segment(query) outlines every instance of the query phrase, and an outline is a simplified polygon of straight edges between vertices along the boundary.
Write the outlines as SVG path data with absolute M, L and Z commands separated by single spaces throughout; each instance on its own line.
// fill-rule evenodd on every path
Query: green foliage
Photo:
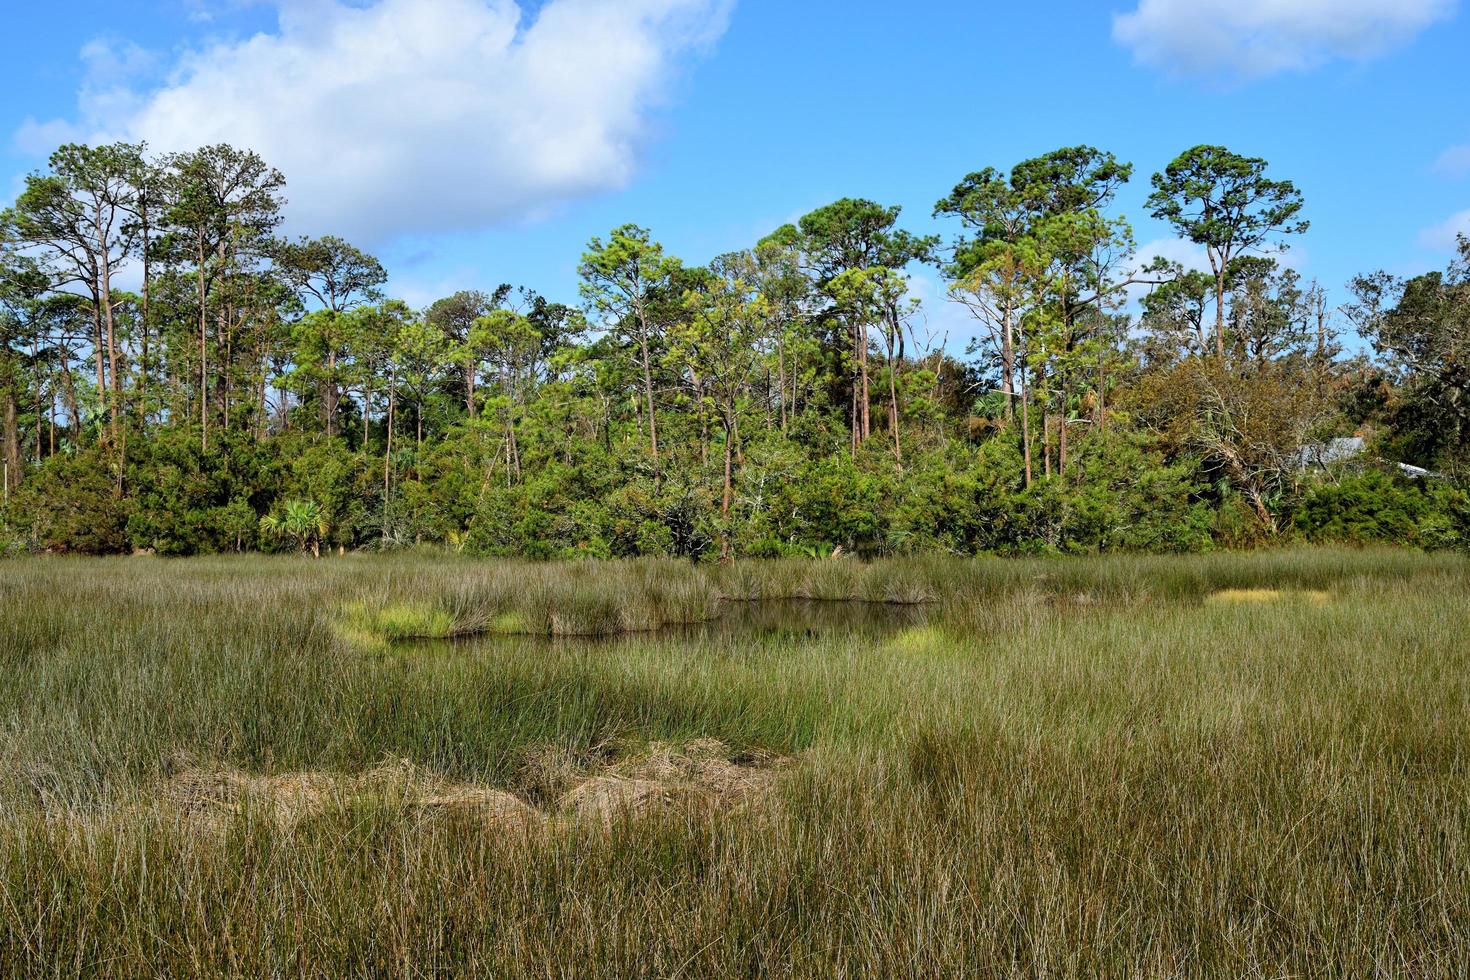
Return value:
M 262 537 L 279 542 L 291 542 L 300 551 L 311 551 L 315 554 L 319 554 L 321 540 L 328 534 L 330 525 L 319 505 L 311 501 L 287 500 L 276 510 L 260 519 L 259 525 Z
M 1357 475 L 1348 475 L 1310 489 L 1294 516 L 1294 527 L 1310 541 L 1335 541 L 1362 544 L 1387 542 L 1431 549 L 1470 546 L 1470 494 L 1445 484 L 1413 481 L 1373 470 Z
M 29 476 L 16 495 L 15 510 L 28 527 L 27 537 L 39 549 L 51 552 L 93 555 L 124 553 L 130 550 L 128 527 L 129 502 L 117 493 L 117 480 L 104 453 L 96 449 L 51 457 Z
M 178 555 L 253 550 L 257 543 L 258 512 L 270 503 L 281 477 L 267 448 L 240 433 L 217 434 L 213 447 L 205 453 L 192 431 L 161 432 L 156 438 L 140 443 L 129 461 L 130 487 L 127 531 L 134 547 L 166 555 Z
M 1352 308 L 1354 320 L 1382 358 L 1385 371 L 1397 384 L 1387 390 L 1386 404 L 1379 413 L 1385 425 L 1385 448 L 1405 461 L 1463 476 L 1470 472 L 1470 238 L 1460 236 L 1457 259 L 1447 269 L 1405 279 L 1381 273 L 1357 278 L 1352 285 L 1358 301 Z
M 1272 235 L 1303 233 L 1309 224 L 1299 216 L 1303 206 L 1302 195 L 1290 181 L 1266 178 L 1266 160 L 1243 156 L 1221 146 L 1199 145 L 1184 152 L 1153 178 L 1154 191 L 1147 203 L 1153 216 L 1170 222 L 1192 241 L 1223 254 L 1228 264 L 1232 249 L 1243 252 L 1252 249 Z
M 1051 509 L 1066 514 L 1059 536 L 1062 550 L 1089 552 L 1130 551 L 1134 552 L 1179 553 L 1206 550 L 1211 546 L 1212 507 L 1203 498 L 1204 489 L 1198 481 L 1198 461 L 1187 458 L 1171 463 L 1161 457 L 1138 435 L 1109 433 L 1087 443 L 1072 477 L 1076 489 L 1061 492 L 1062 499 Z M 1057 483 L 1045 483 L 1045 491 L 1052 492 Z
M 580 309 L 510 286 L 460 290 L 420 310 L 384 295 L 387 269 L 342 238 L 279 239 L 285 179 L 255 153 L 221 144 L 154 159 L 143 146 L 63 147 L 0 217 L 0 438 L 7 550 L 184 555 L 256 550 L 441 548 L 470 555 L 535 559 L 669 557 L 715 563 L 757 556 L 1187 552 L 1294 540 L 1390 540 L 1436 548 L 1462 540 L 1459 498 L 1467 469 L 1466 334 L 1470 248 L 1446 270 L 1406 280 L 1380 274 L 1359 279 L 1349 315 L 1376 355 L 1344 359 L 1323 289 L 1257 253 L 1304 229 L 1301 194 L 1258 160 L 1215 146 L 1195 146 L 1155 175 L 1150 208 L 1215 258 L 1209 275 L 1159 261 L 1139 269 L 1131 229 L 1114 205 L 1134 166 L 1095 146 L 1071 146 L 965 176 L 934 209 L 960 226 L 951 248 L 901 227 L 901 208 L 854 196 L 822 206 L 745 248 L 695 266 L 671 254 L 649 229 L 628 223 L 590 240 L 578 264 Z M 1300 464 L 1311 445 L 1354 430 L 1366 434 L 1377 458 L 1421 464 L 1439 476 L 1420 493 L 1313 489 Z M 921 263 L 936 264 L 978 328 L 963 362 L 943 337 L 925 336 L 928 318 L 910 284 Z M 145 277 L 138 291 L 121 291 L 112 277 L 131 261 Z M 1150 287 L 1136 320 L 1130 289 Z

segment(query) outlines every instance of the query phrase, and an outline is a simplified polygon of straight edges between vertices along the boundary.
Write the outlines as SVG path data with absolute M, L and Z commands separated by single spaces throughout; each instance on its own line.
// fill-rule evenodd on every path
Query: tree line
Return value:
M 1147 210 L 1202 252 L 1207 269 L 1139 259 L 1131 228 L 1114 207 L 1133 165 L 1085 145 L 966 175 L 933 209 L 952 228 L 948 238 L 906 231 L 899 207 L 844 197 L 742 249 L 696 266 L 667 253 L 648 229 L 627 224 L 586 244 L 574 303 L 508 285 L 456 292 L 420 310 L 386 295 L 382 263 L 340 237 L 283 237 L 284 177 L 253 152 L 222 145 L 156 157 L 143 145 L 62 146 L 0 216 L 0 550 L 185 554 L 276 547 L 389 547 L 432 542 L 483 553 L 540 557 L 669 554 L 697 557 L 830 553 L 1194 550 L 1308 537 L 1450 546 L 1470 540 L 1465 478 L 1470 457 L 1470 242 L 1448 268 L 1404 280 L 1379 272 L 1355 278 L 1343 306 L 1279 261 L 1291 238 L 1307 230 L 1302 192 L 1259 160 L 1214 145 L 1190 148 L 1153 176 Z M 910 270 L 933 265 L 978 326 L 963 355 L 933 333 L 910 287 Z M 1366 441 L 1325 465 L 1313 448 L 1356 433 Z M 1428 472 L 1409 481 L 1399 462 Z

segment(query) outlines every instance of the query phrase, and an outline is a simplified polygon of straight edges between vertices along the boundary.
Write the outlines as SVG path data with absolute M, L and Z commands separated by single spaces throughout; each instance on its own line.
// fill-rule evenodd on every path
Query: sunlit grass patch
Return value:
M 444 639 L 456 634 L 456 621 L 453 613 L 429 603 L 408 601 L 381 603 L 363 600 L 349 604 L 332 623 L 333 633 L 350 645 L 374 648 L 381 648 L 395 642 L 414 639 Z
M 1305 589 L 1239 588 L 1219 590 L 1206 597 L 1206 603 L 1216 605 L 1267 604 L 1290 602 L 1324 604 L 1332 600 L 1332 594 L 1325 590 Z
M 506 635 L 524 635 L 538 632 L 525 614 L 517 610 L 509 610 L 500 613 L 491 618 L 486 627 L 486 633 Z
M 941 628 L 931 625 L 921 625 L 901 630 L 886 641 L 883 648 L 888 652 L 920 656 L 938 653 L 954 644 L 953 638 L 948 636 Z

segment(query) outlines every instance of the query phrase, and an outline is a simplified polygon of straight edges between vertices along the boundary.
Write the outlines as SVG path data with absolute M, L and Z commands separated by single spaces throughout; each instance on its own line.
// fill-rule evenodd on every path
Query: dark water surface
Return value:
M 702 623 L 666 625 L 656 630 L 595 636 L 568 636 L 480 634 L 450 640 L 420 641 L 408 645 L 417 650 L 452 649 L 462 653 L 511 649 L 542 648 L 569 651 L 609 651 L 632 645 L 679 645 L 697 649 L 743 641 L 798 642 L 840 635 L 862 641 L 880 640 L 907 629 L 929 624 L 938 609 L 934 604 L 894 604 L 793 599 L 722 603 L 720 617 Z

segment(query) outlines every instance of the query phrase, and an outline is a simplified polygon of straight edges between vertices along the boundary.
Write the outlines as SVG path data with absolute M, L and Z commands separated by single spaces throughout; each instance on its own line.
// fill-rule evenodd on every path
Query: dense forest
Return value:
M 1189 551 L 1294 540 L 1397 541 L 1423 547 L 1466 546 L 1470 532 L 1470 241 L 1449 267 L 1406 279 L 1375 272 L 1346 285 L 1344 304 L 1279 261 L 1307 224 L 1302 193 L 1261 161 L 1214 145 L 1191 148 L 1154 175 L 1147 209 L 1207 257 L 1206 270 L 1140 259 L 1114 199 L 1134 167 L 1088 146 L 966 175 L 934 208 L 947 237 L 904 231 L 900 209 L 865 199 L 838 199 L 742 250 L 696 266 L 667 253 L 649 230 L 629 224 L 589 242 L 580 261 L 580 296 L 548 298 L 531 288 L 483 283 L 416 309 L 383 293 L 389 276 L 375 258 L 341 238 L 283 238 L 284 177 L 256 154 L 224 145 L 159 157 L 136 145 L 61 147 L 0 216 L 0 407 L 4 463 L 0 551 L 185 554 L 260 549 L 313 551 L 439 544 L 479 554 L 537 557 L 671 555 L 699 558 L 843 553 Z M 909 272 L 928 263 L 975 319 L 977 339 L 962 353 L 931 333 L 910 289 Z

